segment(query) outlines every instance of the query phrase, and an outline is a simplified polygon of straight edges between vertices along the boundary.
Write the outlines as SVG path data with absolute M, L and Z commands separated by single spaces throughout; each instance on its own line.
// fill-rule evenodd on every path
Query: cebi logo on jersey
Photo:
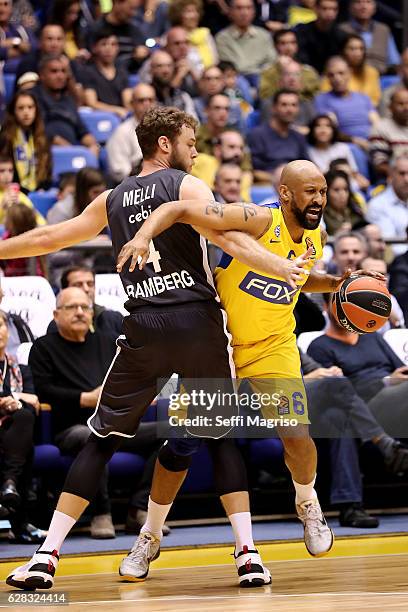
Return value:
M 283 281 L 259 275 L 253 272 L 249 272 L 242 281 L 239 286 L 239 289 L 259 299 L 275 304 L 288 305 L 292 303 L 295 295 L 299 292 L 300 286 L 294 289 L 287 283 Z
M 152 213 L 152 211 L 150 205 L 148 205 L 145 209 L 143 205 L 139 208 L 139 212 L 130 214 L 128 219 L 129 223 L 133 224 L 136 223 L 140 223 L 147 219 Z

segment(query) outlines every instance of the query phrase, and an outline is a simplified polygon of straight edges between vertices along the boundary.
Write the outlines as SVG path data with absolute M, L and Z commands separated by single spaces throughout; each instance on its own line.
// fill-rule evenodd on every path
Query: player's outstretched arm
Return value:
M 100 195 L 84 209 L 82 213 L 70 220 L 53 225 L 43 226 L 20 235 L 0 242 L 0 259 L 9 259 L 41 255 L 53 252 L 96 237 L 107 224 L 106 200 L 109 190 Z

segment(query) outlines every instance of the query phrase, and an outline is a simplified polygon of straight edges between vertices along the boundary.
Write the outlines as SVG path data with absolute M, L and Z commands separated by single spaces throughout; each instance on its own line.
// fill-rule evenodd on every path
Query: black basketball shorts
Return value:
M 88 420 L 88 425 L 93 433 L 101 438 L 114 434 L 125 437 L 134 437 L 140 421 L 147 408 L 158 394 L 158 381 L 167 381 L 174 372 L 191 387 L 191 380 L 204 379 L 203 385 L 207 386 L 212 379 L 224 380 L 227 388 L 231 389 L 235 374 L 229 335 L 226 328 L 226 316 L 216 302 L 206 301 L 167 307 L 143 307 L 126 317 L 123 324 L 123 335 L 117 339 L 117 351 L 104 380 L 98 404 L 93 415 Z M 190 434 L 206 437 L 206 433 L 189 431 Z M 208 437 L 219 437 L 223 435 L 220 430 L 218 435 Z

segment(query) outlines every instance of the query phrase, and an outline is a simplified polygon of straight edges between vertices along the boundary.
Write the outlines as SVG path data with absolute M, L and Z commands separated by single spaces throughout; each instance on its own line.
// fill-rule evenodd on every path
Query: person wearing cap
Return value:
M 36 85 L 39 80 L 38 74 L 34 72 L 26 72 L 17 80 L 16 84 L 19 91 L 32 89 Z

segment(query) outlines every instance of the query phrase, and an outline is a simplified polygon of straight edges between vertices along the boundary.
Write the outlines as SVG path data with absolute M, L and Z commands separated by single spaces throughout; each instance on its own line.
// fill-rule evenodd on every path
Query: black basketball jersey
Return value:
M 189 302 L 213 299 L 217 297 L 208 260 L 206 242 L 191 226 L 184 224 L 176 224 L 152 240 L 150 247 L 150 258 L 141 272 L 137 267 L 133 272 L 129 271 L 130 260 L 126 263 L 120 275 L 128 300 L 124 305 L 130 313 L 137 307 L 148 305 L 173 305 Z M 126 179 L 107 196 L 107 214 L 112 237 L 115 260 L 124 244 L 131 240 L 149 215 L 162 204 L 171 201 L 179 200 L 180 185 L 187 173 L 174 169 L 164 169 L 145 176 L 133 176 Z

